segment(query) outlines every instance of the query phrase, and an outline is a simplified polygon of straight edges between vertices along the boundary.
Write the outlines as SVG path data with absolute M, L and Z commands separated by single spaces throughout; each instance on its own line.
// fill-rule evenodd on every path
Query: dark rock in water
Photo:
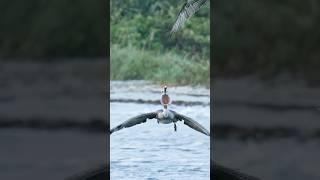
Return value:
M 258 178 L 251 176 L 245 174 L 235 170 L 231 169 L 225 167 L 220 165 L 214 164 L 213 167 L 213 177 L 211 177 L 212 179 L 217 180 L 259 180 Z M 73 177 L 68 178 L 65 180 L 102 180 L 109 179 L 109 172 L 107 172 L 107 169 L 110 167 L 100 167 L 100 168 L 85 172 L 81 174 L 77 175 Z

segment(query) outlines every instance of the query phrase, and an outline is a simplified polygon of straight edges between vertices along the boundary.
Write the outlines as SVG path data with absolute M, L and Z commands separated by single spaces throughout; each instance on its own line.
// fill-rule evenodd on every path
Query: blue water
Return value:
M 177 132 L 174 132 L 173 124 L 157 124 L 156 120 L 148 120 L 147 123 L 140 124 L 130 128 L 123 129 L 112 134 L 110 138 L 110 174 L 112 180 L 140 180 L 144 179 L 149 180 L 200 180 L 208 180 L 210 177 L 210 138 L 192 129 L 180 122 L 177 123 Z M 127 103 L 111 103 L 110 108 L 110 113 L 111 119 L 110 126 L 113 127 L 133 116 L 143 113 L 153 111 L 161 108 L 160 104 L 158 105 Z M 209 106 L 176 106 L 172 105 L 171 108 L 178 112 L 193 118 L 209 130 L 210 124 L 210 113 Z

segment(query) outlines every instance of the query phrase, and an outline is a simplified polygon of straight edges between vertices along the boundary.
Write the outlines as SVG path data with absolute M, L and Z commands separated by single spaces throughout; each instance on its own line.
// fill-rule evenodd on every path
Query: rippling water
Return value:
M 111 135 L 110 149 L 111 147 L 110 155 L 111 167 L 110 171 L 112 180 L 121 179 L 171 179 L 175 180 L 184 179 L 190 179 L 205 180 L 209 179 L 210 173 L 210 138 L 192 129 L 180 122 L 177 123 L 177 132 L 174 132 L 173 124 L 157 124 L 156 120 L 150 120 L 146 123 L 140 124 L 130 128 L 124 129 Z M 160 103 L 158 105 L 127 103 L 111 103 L 110 107 L 111 109 L 110 113 L 111 119 L 110 126 L 113 127 L 131 117 L 141 113 L 153 111 L 161 108 Z M 210 111 L 209 106 L 178 106 L 172 105 L 172 109 L 195 119 L 209 130 L 210 124 Z M 126 96 L 124 91 L 118 91 L 122 93 L 122 98 L 142 99 L 146 97 L 155 97 L 151 100 L 159 99 L 160 94 L 151 91 L 144 94 L 143 98 L 138 92 L 136 96 L 131 90 L 130 96 Z M 119 93 L 115 90 L 111 92 L 111 99 L 115 97 L 119 98 Z M 180 91 L 177 89 L 171 93 L 179 96 Z M 188 101 L 188 95 L 183 95 L 183 100 Z M 209 97 L 204 101 L 209 101 Z

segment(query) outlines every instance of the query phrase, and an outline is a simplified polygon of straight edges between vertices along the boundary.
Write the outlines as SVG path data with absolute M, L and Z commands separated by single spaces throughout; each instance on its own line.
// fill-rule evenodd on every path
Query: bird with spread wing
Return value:
M 139 115 L 129 119 L 126 121 L 115 127 L 110 130 L 110 134 L 111 134 L 124 128 L 128 128 L 138 124 L 144 123 L 149 119 L 156 119 L 158 123 L 166 124 L 173 123 L 174 125 L 174 131 L 177 131 L 177 128 L 176 123 L 179 121 L 183 121 L 185 125 L 189 126 L 191 128 L 208 136 L 210 136 L 210 135 L 209 131 L 196 121 L 184 115 L 178 113 L 172 110 L 168 110 L 168 106 L 171 102 L 171 100 L 167 92 L 167 88 L 165 85 L 160 101 L 163 106 L 163 109 L 152 112 Z

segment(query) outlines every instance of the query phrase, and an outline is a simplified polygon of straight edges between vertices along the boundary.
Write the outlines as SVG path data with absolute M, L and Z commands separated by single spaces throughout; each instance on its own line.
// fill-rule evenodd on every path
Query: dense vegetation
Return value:
M 136 0 L 111 0 L 111 7 L 111 78 L 123 80 L 134 79 L 145 79 L 160 82 L 186 84 L 208 84 L 210 75 L 209 70 L 210 25 L 209 14 L 209 3 L 204 7 L 197 16 L 193 17 L 192 21 L 188 21 L 183 29 L 173 36 L 169 36 L 170 29 L 174 22 L 183 2 L 176 0 L 165 0 L 161 1 L 155 0 L 142 1 Z
M 188 58 L 185 57 L 177 53 L 171 51 L 162 53 L 158 51 L 152 51 L 141 49 L 131 46 L 121 48 L 116 45 L 111 47 L 111 55 L 112 59 L 111 64 L 111 79 L 125 80 L 136 79 L 140 79 L 151 80 L 155 82 L 169 84 L 198 84 L 209 85 L 209 78 L 210 74 L 209 69 L 209 61 L 205 61 L 196 63 Z

